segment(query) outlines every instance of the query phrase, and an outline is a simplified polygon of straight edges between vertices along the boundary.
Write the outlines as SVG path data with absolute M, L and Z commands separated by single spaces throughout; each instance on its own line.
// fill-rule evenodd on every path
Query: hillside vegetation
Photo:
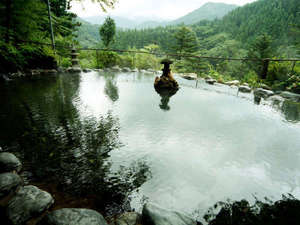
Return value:
M 210 20 L 202 20 L 199 22 L 187 26 L 197 39 L 197 49 L 191 54 L 200 55 L 239 58 L 294 58 L 299 57 L 299 26 L 300 16 L 299 12 L 300 2 L 296 0 L 260 0 L 235 9 L 230 12 L 221 19 Z M 176 59 L 174 70 L 180 72 L 195 72 L 200 75 L 210 75 L 219 80 L 223 80 L 238 79 L 249 83 L 256 86 L 262 76 L 263 63 L 259 62 L 228 61 L 206 60 L 190 60 Z M 176 49 L 176 34 L 184 25 L 161 26 L 156 28 L 142 29 L 118 29 L 116 34 L 115 41 L 110 48 L 125 49 L 139 49 L 158 52 L 156 53 L 178 53 Z M 269 66 L 269 71 L 267 79 L 265 83 L 272 86 L 276 89 L 288 89 L 293 91 L 300 92 L 300 79 L 299 77 L 300 67 L 299 63 L 295 64 L 288 62 L 272 62 Z M 120 61 L 120 65 L 131 67 L 136 66 L 127 54 L 126 63 Z M 153 67 L 159 67 L 156 63 Z M 123 53 L 120 58 L 125 57 Z M 153 60 L 154 63 L 160 60 Z M 98 47 L 102 47 L 99 42 Z M 144 68 L 152 66 L 148 65 Z

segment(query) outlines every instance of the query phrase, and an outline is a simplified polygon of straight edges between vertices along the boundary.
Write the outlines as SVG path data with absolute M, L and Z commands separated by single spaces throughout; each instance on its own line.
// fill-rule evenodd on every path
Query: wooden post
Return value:
M 99 50 L 96 50 L 96 59 L 97 69 L 100 69 L 99 60 Z
M 263 62 L 263 71 L 262 69 L 261 79 L 266 79 L 268 71 L 269 61 L 270 63 L 269 59 L 264 59 Z
M 293 74 L 294 73 L 294 69 L 296 64 L 296 61 L 294 61 L 292 65 L 291 74 Z
M 51 36 L 52 46 L 55 54 L 55 43 L 53 30 L 52 21 L 51 12 L 49 0 L 47 0 L 48 10 L 49 24 L 50 26 Z

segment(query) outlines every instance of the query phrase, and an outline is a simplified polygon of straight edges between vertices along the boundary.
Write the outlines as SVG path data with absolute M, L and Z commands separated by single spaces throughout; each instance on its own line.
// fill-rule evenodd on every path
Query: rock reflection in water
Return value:
M 160 91 L 156 90 L 157 92 L 161 97 L 161 104 L 160 102 L 159 106 L 162 110 L 166 111 L 170 110 L 170 106 L 168 105 L 171 97 L 176 94 L 177 90 L 162 90 Z
M 294 102 L 287 100 L 283 102 L 282 107 L 282 112 L 284 115 L 286 120 L 292 122 L 299 122 L 300 120 L 300 103 Z
M 274 98 L 273 100 L 272 98 L 272 107 L 276 109 L 277 110 L 281 111 L 287 121 L 292 122 L 299 122 L 300 120 L 300 103 L 291 101 L 289 100 L 282 100 Z M 262 99 L 260 98 L 262 97 L 254 96 L 254 103 L 258 105 L 260 105 Z
M 99 203 L 99 208 L 103 207 L 103 212 L 107 214 L 120 212 L 129 208 L 129 194 L 143 184 L 150 175 L 149 168 L 142 160 L 111 174 L 111 164 L 108 159 L 110 151 L 117 150 L 121 145 L 119 138 L 119 119 L 110 113 L 97 119 L 96 117 L 81 117 L 76 106 L 80 79 L 80 74 L 71 76 L 59 76 L 48 82 L 44 80 L 34 84 L 35 88 L 42 91 L 34 91 L 26 92 L 22 89 L 32 90 L 33 85 L 30 81 L 20 89 L 16 87 L 12 89 L 17 100 L 12 104 L 7 104 L 7 110 L 14 110 L 15 114 L 20 116 L 19 121 L 23 122 L 16 127 L 12 127 L 6 131 L 10 134 L 0 133 L 1 145 L 15 152 L 25 163 L 25 169 L 33 174 L 29 182 L 42 182 L 50 184 L 56 183 L 61 191 L 66 191 L 76 196 L 94 195 Z M 118 99 L 118 90 L 108 79 L 107 84 L 109 95 L 113 101 Z M 7 111 L 8 118 L 6 120 L 14 120 Z M 12 94 L 8 93 L 4 96 L 11 98 Z M 9 99 L 0 99 L 7 103 Z M 43 88 L 45 81 L 47 90 Z M 1 118 L 0 123 L 4 124 Z M 16 131 L 19 133 L 9 133 Z M 5 139 L 8 135 L 10 138 Z

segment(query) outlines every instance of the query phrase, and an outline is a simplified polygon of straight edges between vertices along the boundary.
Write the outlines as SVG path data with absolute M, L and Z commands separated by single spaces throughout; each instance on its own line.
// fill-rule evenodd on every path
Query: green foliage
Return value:
M 257 37 L 251 45 L 250 49 L 248 53 L 247 57 L 253 59 L 261 59 L 272 58 L 274 53 L 274 50 L 273 50 L 271 45 L 272 41 L 270 36 L 266 34 Z M 250 68 L 256 72 L 258 76 L 264 79 L 266 75 L 265 66 L 264 62 L 260 60 L 256 61 L 250 61 L 249 60 Z
M 109 51 L 97 51 L 96 56 L 97 67 L 100 68 L 107 68 L 112 67 L 116 65 L 119 57 L 117 53 Z
M 5 41 L 0 43 L 0 56 L 1 65 L 3 65 L 0 70 L 4 72 L 10 72 L 18 70 L 23 70 L 37 68 L 55 68 L 56 66 L 53 50 L 47 46 L 41 46 L 33 44 L 32 42 L 50 43 L 49 21 L 48 16 L 46 1 L 28 0 L 9 0 L 0 2 L 0 14 L 3 15 L 0 19 L 0 39 Z M 52 12 L 54 32 L 57 45 L 68 45 L 72 42 L 73 34 L 78 24 L 73 23 L 74 14 L 67 12 L 69 1 L 63 0 L 52 0 L 50 3 L 52 7 Z M 58 48 L 56 60 L 60 61 L 61 58 L 69 57 L 69 53 L 65 50 Z
M 198 41 L 195 33 L 191 28 L 184 26 L 182 26 L 175 32 L 174 37 L 176 41 L 174 46 L 173 47 L 174 51 L 179 54 L 188 54 L 195 53 L 198 49 Z
M 117 64 L 122 67 L 127 67 L 132 69 L 135 68 L 135 61 L 136 59 L 134 54 L 126 53 L 119 55 L 118 61 Z
M 101 27 L 100 26 L 99 32 L 101 39 L 105 47 L 108 48 L 112 42 L 113 42 L 116 31 L 116 25 L 114 21 L 111 17 L 107 17 L 105 20 L 105 21 Z
M 249 71 L 249 72 L 245 74 L 242 80 L 242 82 L 247 83 L 248 83 L 250 87 L 258 87 L 259 83 L 259 79 L 257 75 L 254 71 Z

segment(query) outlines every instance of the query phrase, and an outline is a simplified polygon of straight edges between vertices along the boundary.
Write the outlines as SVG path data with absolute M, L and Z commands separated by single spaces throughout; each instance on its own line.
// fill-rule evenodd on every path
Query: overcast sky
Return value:
M 119 0 L 114 9 L 109 10 L 107 14 L 105 14 L 97 4 L 93 3 L 89 0 L 85 0 L 80 3 L 72 0 L 72 7 L 71 11 L 75 13 L 80 17 L 87 17 L 101 15 L 108 15 L 120 16 L 133 19 L 133 18 L 142 17 L 149 19 L 161 19 L 170 20 L 178 18 L 200 7 L 204 4 L 208 2 L 222 2 L 230 4 L 243 5 L 247 3 L 253 2 L 256 0 Z

